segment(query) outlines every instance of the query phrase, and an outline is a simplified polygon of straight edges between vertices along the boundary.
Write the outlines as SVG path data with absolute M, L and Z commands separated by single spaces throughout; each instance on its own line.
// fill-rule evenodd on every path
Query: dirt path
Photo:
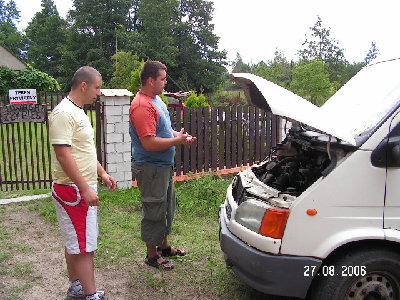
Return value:
M 7 298 L 11 291 L 21 290 L 17 299 L 44 300 L 45 299 L 64 299 L 66 290 L 68 286 L 68 280 L 63 253 L 63 243 L 57 226 L 45 221 L 43 217 L 39 216 L 36 211 L 32 210 L 33 203 L 26 203 L 24 204 L 13 204 L 2 206 L 5 208 L 2 217 L 1 224 L 3 228 L 12 237 L 12 245 L 16 249 L 12 251 L 13 255 L 11 259 L 6 261 L 5 266 L 14 276 L 7 276 L 0 275 L 0 299 Z M 122 270 L 114 270 L 110 268 L 108 269 L 97 269 L 96 274 L 97 286 L 107 291 L 109 295 L 109 299 L 117 300 L 121 299 L 135 299 L 130 293 L 128 279 Z

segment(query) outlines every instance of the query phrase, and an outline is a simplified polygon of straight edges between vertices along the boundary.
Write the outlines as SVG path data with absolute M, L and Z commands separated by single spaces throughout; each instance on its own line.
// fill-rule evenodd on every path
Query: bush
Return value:
M 203 93 L 197 94 L 196 91 L 192 91 L 185 103 L 185 106 L 190 107 L 208 107 L 210 106 L 207 102 L 204 94 Z
M 0 68 L 0 93 L 4 94 L 8 92 L 9 89 L 35 89 L 42 92 L 52 91 L 55 92 L 60 90 L 60 86 L 56 79 L 45 73 L 37 70 L 30 66 L 26 69 L 19 71 L 14 71 L 6 67 L 2 66 Z
M 9 89 L 17 84 L 14 83 L 17 76 L 17 72 L 6 67 L 2 66 L 0 66 L 0 93 L 3 94 L 7 93 L 8 89 Z

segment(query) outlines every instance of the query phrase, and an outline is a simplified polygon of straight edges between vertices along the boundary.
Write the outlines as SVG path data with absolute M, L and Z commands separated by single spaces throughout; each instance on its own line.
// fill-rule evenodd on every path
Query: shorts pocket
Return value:
M 159 167 L 149 166 L 140 166 L 137 178 L 138 185 L 140 189 L 141 193 L 142 202 L 161 202 L 166 201 L 167 197 L 167 193 L 169 184 L 170 172 L 170 168 Z

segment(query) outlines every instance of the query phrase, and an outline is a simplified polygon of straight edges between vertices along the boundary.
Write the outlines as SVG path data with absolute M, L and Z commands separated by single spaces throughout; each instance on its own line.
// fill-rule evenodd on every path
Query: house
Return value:
M 26 69 L 27 66 L 21 61 L 2 46 L 0 44 L 0 66 L 4 66 L 14 70 L 21 70 Z

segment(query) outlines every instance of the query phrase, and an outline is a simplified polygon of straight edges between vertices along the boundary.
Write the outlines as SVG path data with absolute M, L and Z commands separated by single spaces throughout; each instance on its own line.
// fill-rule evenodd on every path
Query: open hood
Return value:
M 326 114 L 317 106 L 288 90 L 267 80 L 253 74 L 247 73 L 233 73 L 232 77 L 234 81 L 239 82 L 242 86 L 246 95 L 248 102 L 259 108 L 280 116 L 295 120 L 308 125 L 350 144 L 356 146 L 356 141 L 351 132 L 342 127 L 338 126 L 337 116 L 333 117 Z

